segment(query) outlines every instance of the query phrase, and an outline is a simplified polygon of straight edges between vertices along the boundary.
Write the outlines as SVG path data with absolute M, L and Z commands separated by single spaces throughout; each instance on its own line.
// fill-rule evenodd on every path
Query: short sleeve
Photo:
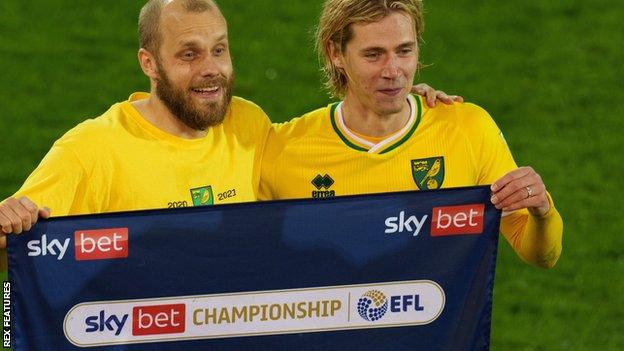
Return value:
M 478 169 L 477 184 L 482 185 L 491 184 L 509 172 L 517 168 L 517 166 L 510 151 L 503 134 L 492 118 L 484 109 L 472 104 L 466 104 L 469 111 L 471 123 L 466 124 L 467 132 L 473 135 L 471 139 L 475 159 Z
M 71 150 L 64 146 L 54 145 L 37 167 L 30 175 L 22 186 L 15 195 L 17 197 L 26 196 L 40 207 L 46 206 L 51 209 L 53 216 L 63 216 L 69 214 L 80 186 L 85 176 L 85 171 L 76 154 Z
M 278 125 L 273 125 L 273 128 L 269 131 L 262 158 L 262 163 L 260 177 L 260 184 L 258 194 L 258 199 L 263 201 L 276 199 L 278 198 L 274 184 L 275 178 L 275 170 L 283 145 L 282 139 L 277 132 Z

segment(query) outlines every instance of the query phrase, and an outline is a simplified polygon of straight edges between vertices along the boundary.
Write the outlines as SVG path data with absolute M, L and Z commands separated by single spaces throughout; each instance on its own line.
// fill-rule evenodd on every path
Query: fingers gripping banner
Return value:
M 12 338 L 14 350 L 73 350 L 85 348 L 107 350 L 488 350 L 494 272 L 500 213 L 490 204 L 487 186 L 436 191 L 396 193 L 317 200 L 298 200 L 56 218 L 38 223 L 29 233 L 9 238 L 9 278 L 11 282 Z

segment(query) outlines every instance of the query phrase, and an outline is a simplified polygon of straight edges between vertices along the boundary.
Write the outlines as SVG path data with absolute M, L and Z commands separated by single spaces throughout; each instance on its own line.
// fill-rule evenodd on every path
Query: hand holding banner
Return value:
M 87 347 L 109 349 L 154 350 L 207 349 L 337 349 L 482 350 L 488 348 L 493 280 L 500 213 L 490 204 L 487 186 L 437 191 L 397 193 L 315 200 L 301 200 L 56 218 L 38 223 L 30 233 L 9 239 L 9 273 L 12 284 L 13 322 L 13 346 L 16 351 L 46 349 L 71 350 Z

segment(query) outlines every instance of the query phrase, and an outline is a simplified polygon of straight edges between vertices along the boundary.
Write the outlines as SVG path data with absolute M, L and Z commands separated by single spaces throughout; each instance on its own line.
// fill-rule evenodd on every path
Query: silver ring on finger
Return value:
M 526 197 L 527 199 L 533 195 L 533 192 L 531 187 L 530 186 L 526 186 L 525 188 L 527 192 L 527 196 Z

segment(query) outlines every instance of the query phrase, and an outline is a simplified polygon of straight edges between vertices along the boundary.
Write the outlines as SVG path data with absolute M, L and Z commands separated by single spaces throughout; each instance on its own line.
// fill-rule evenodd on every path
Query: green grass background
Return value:
M 487 109 L 502 128 L 519 165 L 532 165 L 543 177 L 565 221 L 564 252 L 557 266 L 548 272 L 521 263 L 505 241 L 500 246 L 494 296 L 492 350 L 624 350 L 624 224 L 619 210 L 624 210 L 621 191 L 623 186 L 624 54 L 624 4 L 621 0 L 567 1 L 516 0 L 450 1 L 426 1 L 426 29 L 421 50 L 422 62 L 434 65 L 423 70 L 417 79 L 449 92 L 457 93 Z M 101 114 L 114 102 L 126 99 L 132 91 L 149 89 L 136 61 L 136 20 L 142 1 L 53 0 L 41 1 L 2 0 L 0 6 L 0 198 L 11 195 L 42 158 L 54 140 L 83 119 Z M 236 94 L 257 102 L 276 121 L 284 121 L 328 102 L 328 95 L 320 88 L 318 66 L 312 48 L 313 29 L 321 6 L 321 0 L 276 1 L 272 0 L 221 1 L 221 7 L 229 22 L 232 51 L 237 72 Z

